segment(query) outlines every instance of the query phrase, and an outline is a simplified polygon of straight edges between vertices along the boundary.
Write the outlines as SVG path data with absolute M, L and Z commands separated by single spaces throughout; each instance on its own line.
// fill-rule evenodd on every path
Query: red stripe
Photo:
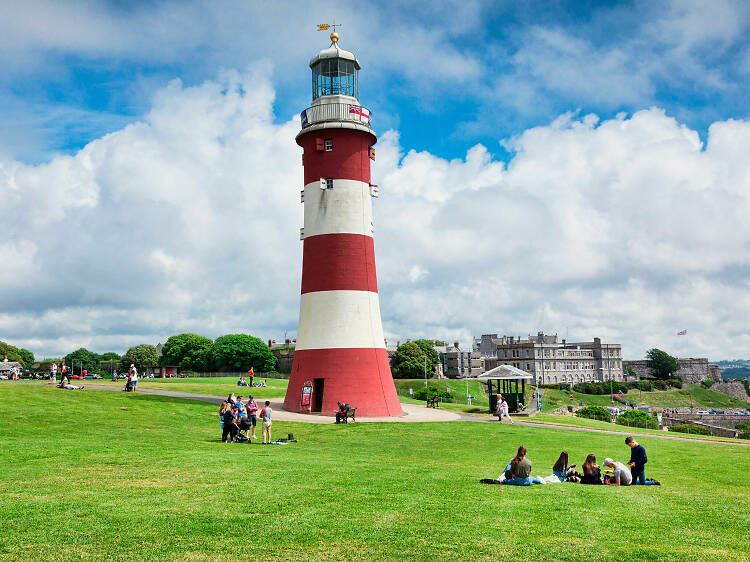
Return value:
M 377 141 L 373 134 L 353 129 L 327 129 L 312 131 L 297 138 L 297 143 L 304 148 L 304 186 L 321 178 L 346 179 L 355 180 L 370 183 L 370 167 L 369 148 Z M 333 143 L 333 151 L 317 150 L 317 139 L 331 139 Z
M 355 290 L 377 292 L 377 285 L 373 237 L 364 235 L 339 233 L 312 236 L 304 239 L 302 282 L 302 294 L 310 292 L 337 290 Z
M 384 348 L 372 349 L 338 349 L 300 350 L 295 352 L 287 393 L 284 402 L 284 409 L 296 412 L 302 411 L 301 406 L 302 388 L 306 382 L 311 382 L 315 388 L 315 379 L 323 379 L 322 414 L 334 415 L 337 409 L 337 402 L 348 403 L 353 408 L 357 408 L 356 415 L 364 417 L 401 416 L 403 412 L 399 403 L 388 360 L 387 352 Z M 311 402 L 315 403 L 315 395 Z

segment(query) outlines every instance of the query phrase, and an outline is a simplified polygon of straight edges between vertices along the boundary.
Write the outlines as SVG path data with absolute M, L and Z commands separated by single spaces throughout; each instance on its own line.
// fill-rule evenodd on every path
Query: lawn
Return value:
M 750 447 L 640 438 L 649 455 L 648 474 L 661 480 L 664 486 L 620 488 L 566 484 L 522 488 L 478 485 L 479 478 L 497 475 L 520 443 L 526 446 L 536 474 L 547 475 L 561 448 L 580 466 L 587 452 L 627 460 L 629 451 L 619 436 L 473 422 L 327 425 L 274 422 L 276 435 L 294 432 L 300 443 L 282 446 L 220 444 L 215 405 L 160 396 L 61 390 L 46 386 L 0 385 L 0 406 L 4 422 L 0 428 L 0 516 L 4 531 L 0 536 L 0 559 L 247 559 L 493 559 L 503 558 L 546 559 L 748 559 L 746 538 L 750 520 L 746 476 L 750 468 Z M 54 405 L 46 416 L 31 406 L 41 403 Z
M 232 392 L 245 396 L 252 394 L 257 398 L 266 398 L 281 397 L 285 395 L 288 383 L 287 379 L 256 378 L 256 382 L 263 380 L 269 385 L 265 388 L 251 387 L 237 387 L 237 377 L 202 377 L 159 379 L 148 379 L 140 378 L 138 382 L 138 388 L 167 390 L 219 396 L 227 396 Z M 114 382 L 110 379 L 100 380 L 71 381 L 86 386 L 92 386 L 96 385 L 111 386 L 115 385 L 124 386 L 125 380 Z
M 654 407 L 689 407 L 691 403 L 691 391 L 693 406 L 697 408 L 745 408 L 750 407 L 749 403 L 719 392 L 713 391 L 700 385 L 685 384 L 682 389 L 675 389 L 666 391 L 640 392 L 632 390 L 622 395 L 625 400 L 636 403 L 642 402 Z M 549 411 L 570 404 L 578 404 L 581 400 L 586 405 L 609 406 L 611 401 L 610 395 L 593 395 L 550 389 L 543 389 L 543 409 Z M 571 395 L 575 398 L 572 402 L 568 399 Z

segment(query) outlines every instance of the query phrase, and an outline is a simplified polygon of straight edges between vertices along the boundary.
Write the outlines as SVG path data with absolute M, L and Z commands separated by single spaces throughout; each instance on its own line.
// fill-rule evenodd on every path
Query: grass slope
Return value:
M 139 379 L 138 388 L 144 388 L 176 391 L 219 396 L 228 396 L 231 392 L 245 396 L 251 394 L 257 398 L 284 397 L 289 380 L 262 378 L 269 385 L 265 388 L 249 387 L 237 387 L 237 377 L 195 377 L 183 379 L 178 378 L 168 379 Z M 105 379 L 100 380 L 72 381 L 87 386 L 101 385 L 106 386 L 120 385 L 124 387 L 125 380 L 115 382 Z
M 529 559 L 694 559 L 707 560 L 748 559 L 746 533 L 750 520 L 746 478 L 750 465 L 750 447 L 641 438 L 649 454 L 648 473 L 662 480 L 664 487 L 613 488 L 565 484 L 523 488 L 478 485 L 480 477 L 496 476 L 520 443 L 527 447 L 536 473 L 547 475 L 561 448 L 568 450 L 579 466 L 588 452 L 625 460 L 629 452 L 620 437 L 505 425 L 471 423 L 318 425 L 274 422 L 275 433 L 295 432 L 301 442 L 289 446 L 229 445 L 220 443 L 214 405 L 159 396 L 63 391 L 48 387 L 0 385 L 0 406 L 4 422 L 0 428 L 0 516 L 4 530 L 0 537 L 0 558 L 13 559 L 243 559 L 249 557 L 275 559 L 497 559 L 499 555 Z M 39 412 L 38 403 L 53 405 L 52 411 Z

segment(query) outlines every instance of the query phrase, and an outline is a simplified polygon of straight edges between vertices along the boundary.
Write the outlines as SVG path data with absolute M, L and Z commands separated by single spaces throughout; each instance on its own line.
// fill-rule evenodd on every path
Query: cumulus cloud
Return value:
M 750 228 L 744 220 L 750 209 L 750 164 L 743 149 L 750 140 L 750 123 L 738 119 L 713 123 L 704 144 L 695 132 L 657 107 L 603 121 L 592 115 L 564 114 L 553 122 L 502 141 L 512 156 L 507 163 L 494 160 L 486 148 L 476 144 L 461 159 L 447 160 L 425 151 L 403 149 L 397 130 L 381 134 L 373 175 L 382 192 L 375 202 L 376 249 L 385 332 L 390 340 L 427 336 L 469 343 L 471 335 L 492 331 L 517 335 L 542 329 L 577 339 L 599 337 L 624 344 L 626 356 L 637 357 L 654 344 L 679 354 L 742 355 L 750 338 L 744 320 L 750 313 L 748 286 Z M 157 92 L 146 118 L 90 143 L 73 156 L 58 156 L 38 166 L 12 161 L 0 162 L 0 195 L 8 221 L 0 253 L 1 338 L 48 356 L 83 345 L 101 351 L 162 340 L 186 330 L 214 337 L 239 330 L 276 338 L 285 330 L 296 330 L 302 252 L 297 232 L 302 223 L 300 150 L 294 142 L 299 119 L 274 116 L 274 91 L 262 64 L 242 72 L 224 71 L 215 79 L 189 88 L 176 80 Z M 671 338 L 675 331 L 688 327 L 688 337 Z

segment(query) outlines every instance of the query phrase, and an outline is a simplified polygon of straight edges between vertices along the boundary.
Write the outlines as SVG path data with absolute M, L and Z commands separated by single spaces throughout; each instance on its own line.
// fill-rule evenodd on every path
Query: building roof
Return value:
M 12 361 L 0 361 L 0 371 L 9 371 L 14 367 L 19 369 L 23 368 L 20 362 Z
M 361 70 L 361 66 L 354 53 L 340 48 L 338 44 L 338 35 L 336 38 L 327 49 L 322 50 L 310 60 L 309 66 L 312 68 L 318 61 L 325 59 L 333 59 L 338 58 L 353 61 L 357 70 Z
M 503 364 L 474 378 L 477 380 L 511 380 L 520 379 L 531 380 L 534 378 L 532 374 L 512 366 Z

